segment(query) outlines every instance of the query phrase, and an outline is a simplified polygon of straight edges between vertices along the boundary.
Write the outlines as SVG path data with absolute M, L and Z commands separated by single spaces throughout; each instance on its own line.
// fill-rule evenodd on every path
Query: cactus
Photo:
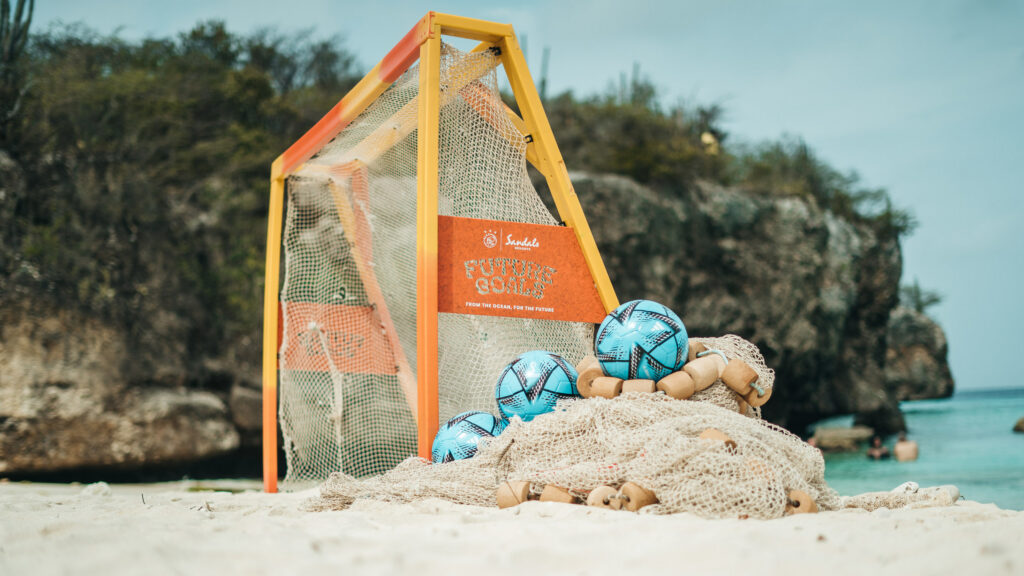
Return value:
M 27 85 L 18 68 L 17 61 L 24 51 L 28 41 L 28 33 L 34 9 L 34 0 L 17 0 L 12 17 L 10 0 L 0 0 L 0 146 L 7 144 L 10 137 L 9 125 L 18 112 L 23 97 L 27 91 Z
M 28 11 L 25 10 L 26 0 L 18 0 L 12 20 L 10 0 L 0 0 L 0 61 L 5 69 L 14 63 L 27 44 L 29 29 L 34 8 L 34 0 L 28 0 Z

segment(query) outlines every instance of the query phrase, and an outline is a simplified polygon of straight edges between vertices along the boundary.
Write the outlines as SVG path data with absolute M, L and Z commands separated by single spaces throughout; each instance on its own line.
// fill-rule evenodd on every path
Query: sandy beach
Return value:
M 438 500 L 399 505 L 359 500 L 346 512 L 305 512 L 303 503 L 318 492 L 263 495 L 251 484 L 182 482 L 144 485 L 68 485 L 13 483 L 0 484 L 0 575 L 83 574 L 413 574 L 425 576 L 484 570 L 490 574 L 592 574 L 653 573 L 790 575 L 795 574 L 1024 574 L 1024 512 L 1002 510 L 993 505 L 960 500 L 955 506 L 906 510 L 846 510 L 772 520 L 707 520 L 688 514 L 659 516 L 593 509 L 577 505 L 531 502 L 506 510 L 456 505 Z M 251 488 L 237 494 L 215 489 Z

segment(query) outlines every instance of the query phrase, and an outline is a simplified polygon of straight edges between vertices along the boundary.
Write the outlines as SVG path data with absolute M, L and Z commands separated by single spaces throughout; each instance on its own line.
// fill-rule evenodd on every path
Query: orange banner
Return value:
M 439 312 L 600 323 L 606 315 L 573 230 L 565 227 L 441 216 L 438 220 L 438 301 Z
M 341 372 L 371 374 L 396 374 L 398 370 L 390 343 L 386 336 L 380 319 L 370 306 L 331 305 L 306 302 L 286 301 L 281 303 L 283 310 L 279 317 L 286 319 L 288 336 L 286 345 L 281 352 L 281 369 L 327 372 L 332 365 Z M 285 322 L 279 322 L 279 341 L 283 339 Z

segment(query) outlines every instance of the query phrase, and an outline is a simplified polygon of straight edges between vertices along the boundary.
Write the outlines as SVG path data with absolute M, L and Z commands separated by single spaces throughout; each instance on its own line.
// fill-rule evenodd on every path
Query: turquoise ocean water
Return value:
M 1024 510 L 1024 434 L 1012 432 L 1013 425 L 1024 415 L 1024 389 L 958 392 L 950 399 L 907 402 L 901 404 L 907 422 L 909 438 L 918 442 L 920 450 L 919 460 L 902 464 L 894 460 L 872 461 L 867 458 L 863 450 L 858 453 L 826 455 L 826 481 L 842 495 L 852 495 L 870 491 L 890 490 L 907 481 L 914 481 L 923 486 L 956 484 L 965 498 L 976 501 L 994 503 L 1004 509 Z M 852 417 L 840 417 L 818 423 L 824 427 L 851 425 Z M 893 437 L 885 441 L 890 448 L 897 438 Z

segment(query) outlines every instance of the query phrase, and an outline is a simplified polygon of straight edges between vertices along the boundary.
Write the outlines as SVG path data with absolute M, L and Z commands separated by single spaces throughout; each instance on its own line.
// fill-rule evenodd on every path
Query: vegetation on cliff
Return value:
M 699 179 L 770 196 L 791 196 L 809 200 L 848 222 L 868 224 L 884 238 L 898 238 L 914 230 L 915 222 L 909 212 L 896 208 L 885 190 L 863 187 L 856 173 L 842 173 L 818 158 L 806 143 L 798 138 L 789 137 L 756 145 L 730 144 L 728 133 L 720 126 L 724 110 L 718 105 L 689 107 L 679 104 L 666 108 L 660 102 L 653 84 L 641 78 L 635 78 L 628 90 L 582 98 L 565 93 L 547 102 L 546 108 L 567 164 L 575 169 L 621 174 L 652 188 L 681 193 Z
M 184 339 L 200 356 L 219 353 L 222 343 L 259 331 L 268 167 L 275 156 L 317 120 L 358 80 L 359 71 L 336 39 L 313 41 L 300 36 L 287 37 L 268 32 L 242 37 L 230 34 L 221 23 L 204 23 L 174 39 L 149 39 L 133 43 L 73 26 L 36 34 L 14 61 L 4 61 L 4 79 L 15 77 L 21 84 L 4 90 L 0 117 L 8 118 L 1 138 L 0 287 L 9 297 L 18 294 L 87 310 L 140 335 L 154 332 Z

